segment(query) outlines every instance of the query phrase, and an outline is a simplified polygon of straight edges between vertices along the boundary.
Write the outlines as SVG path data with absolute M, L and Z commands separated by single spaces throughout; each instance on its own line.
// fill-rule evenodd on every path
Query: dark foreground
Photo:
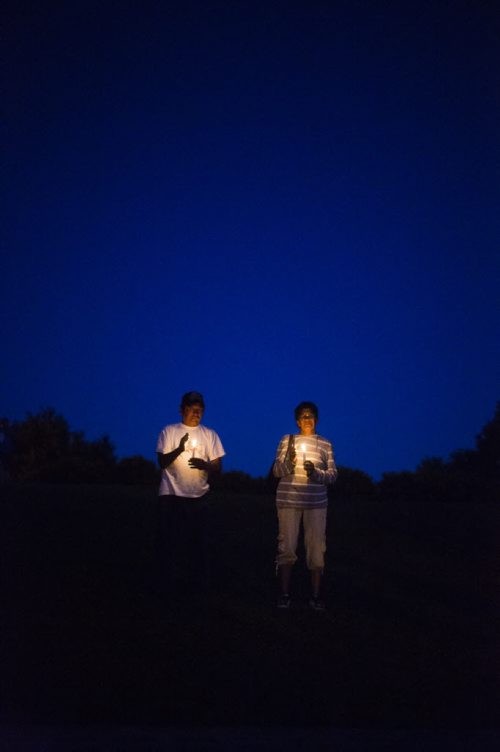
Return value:
M 387 504 L 372 501 L 336 502 L 330 511 L 326 615 L 307 610 L 306 572 L 297 568 L 295 608 L 285 614 L 274 609 L 275 586 L 273 561 L 276 526 L 272 499 L 237 497 L 213 500 L 212 591 L 205 605 L 173 604 L 158 596 L 154 583 L 155 491 L 147 488 L 42 487 L 2 487 L 2 596 L 5 607 L 2 640 L 2 714 L 5 749 L 280 749 L 308 749 L 314 740 L 319 749 L 350 749 L 375 748 L 384 740 L 401 749 L 442 749 L 449 743 L 457 749 L 489 749 L 498 744 L 499 670 L 499 554 L 500 510 L 490 506 Z

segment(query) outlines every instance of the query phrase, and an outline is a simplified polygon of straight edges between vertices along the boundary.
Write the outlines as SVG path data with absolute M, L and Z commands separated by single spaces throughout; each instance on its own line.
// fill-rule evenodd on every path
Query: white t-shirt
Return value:
M 167 425 L 160 433 L 157 444 L 156 453 L 166 454 L 176 449 L 179 445 L 181 438 L 188 432 L 189 437 L 184 450 L 169 466 L 162 471 L 159 495 L 173 495 L 191 498 L 198 498 L 206 494 L 209 489 L 207 472 L 191 468 L 188 464 L 189 459 L 194 456 L 207 461 L 212 461 L 225 455 L 222 444 L 216 432 L 202 425 L 191 427 L 181 423 Z

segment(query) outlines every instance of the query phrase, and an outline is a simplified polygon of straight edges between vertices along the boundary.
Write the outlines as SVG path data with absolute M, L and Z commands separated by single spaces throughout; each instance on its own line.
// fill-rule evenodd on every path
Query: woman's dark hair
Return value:
M 317 422 L 318 418 L 318 409 L 315 403 L 306 401 L 300 403 L 295 409 L 294 413 L 296 422 L 298 420 L 302 412 L 307 409 L 312 412 Z

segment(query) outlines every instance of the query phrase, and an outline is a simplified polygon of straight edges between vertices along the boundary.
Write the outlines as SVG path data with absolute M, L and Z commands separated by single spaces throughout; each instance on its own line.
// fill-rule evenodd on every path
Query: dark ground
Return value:
M 331 749 L 333 739 L 337 750 L 380 749 L 444 749 L 492 749 L 498 745 L 499 671 L 499 554 L 500 508 L 485 505 L 385 503 L 378 501 L 335 502 L 330 508 L 326 615 L 307 611 L 306 572 L 297 566 L 295 608 L 285 613 L 275 611 L 274 551 L 276 528 L 273 498 L 235 496 L 213 499 L 212 593 L 204 609 L 173 605 L 158 596 L 153 585 L 156 490 L 128 487 L 6 486 L 2 487 L 2 580 L 4 611 L 2 631 L 2 719 L 5 750 L 16 750 L 296 749 Z

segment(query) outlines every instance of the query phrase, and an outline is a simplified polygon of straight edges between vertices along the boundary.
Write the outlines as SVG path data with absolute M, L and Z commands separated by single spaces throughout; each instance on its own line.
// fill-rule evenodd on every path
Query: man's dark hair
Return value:
M 205 406 L 203 396 L 199 392 L 191 391 L 184 394 L 181 401 L 181 409 L 187 406 L 190 406 L 194 404 L 200 404 L 204 408 Z
M 298 420 L 302 412 L 306 409 L 312 412 L 317 422 L 319 413 L 318 414 L 318 409 L 315 403 L 307 401 L 299 403 L 295 409 L 294 413 L 296 422 Z

